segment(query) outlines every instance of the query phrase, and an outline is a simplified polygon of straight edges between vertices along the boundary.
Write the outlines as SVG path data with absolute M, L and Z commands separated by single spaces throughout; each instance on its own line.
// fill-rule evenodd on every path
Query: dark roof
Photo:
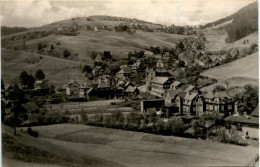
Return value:
M 46 82 L 42 82 L 44 83 L 39 83 L 35 88 L 36 90 L 43 89 L 49 89 L 52 87 Z
M 29 102 L 21 105 L 23 106 L 22 107 L 28 112 L 32 112 L 40 109 L 39 108 L 34 102 Z
M 256 108 L 255 108 L 251 114 L 251 115 L 255 117 L 259 117 L 259 104 L 257 104 Z
M 168 90 L 167 94 L 169 94 L 171 98 L 175 98 L 175 97 L 178 93 L 180 91 L 176 90 Z
M 178 95 L 183 99 L 184 99 L 187 93 L 185 92 L 179 92 Z

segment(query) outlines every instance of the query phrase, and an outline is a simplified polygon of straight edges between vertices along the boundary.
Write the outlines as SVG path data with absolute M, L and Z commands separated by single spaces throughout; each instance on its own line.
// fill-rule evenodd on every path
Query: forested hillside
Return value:
M 258 7 L 257 2 L 255 2 L 243 8 L 236 13 L 233 18 L 233 22 L 226 27 L 226 28 L 228 35 L 228 40 L 231 42 L 235 41 L 252 33 L 258 30 Z
M 219 25 L 230 20 L 232 20 L 232 22 L 225 27 L 226 30 L 228 34 L 228 37 L 227 42 L 233 42 L 246 36 L 258 30 L 258 6 L 257 2 L 255 2 L 241 9 L 237 12 L 232 15 L 226 17 L 218 20 L 214 22 L 209 23 L 201 27 L 203 28 L 207 28 Z

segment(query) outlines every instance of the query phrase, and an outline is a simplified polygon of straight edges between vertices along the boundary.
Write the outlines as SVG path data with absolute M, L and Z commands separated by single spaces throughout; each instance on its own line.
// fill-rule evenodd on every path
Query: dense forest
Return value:
M 22 32 L 27 30 L 27 28 L 23 27 L 10 27 L 2 26 L 1 29 L 1 35 L 8 35 L 17 33 Z
M 234 15 L 232 23 L 227 26 L 226 28 L 228 35 L 228 41 L 233 42 L 250 34 L 258 30 L 258 7 L 257 2 L 255 2 L 240 10 Z
M 258 30 L 258 6 L 257 2 L 254 2 L 241 9 L 237 12 L 234 14 L 224 18 L 218 20 L 214 22 L 209 23 L 203 26 L 200 27 L 202 28 L 206 28 L 218 25 L 225 22 L 233 19 L 232 23 L 227 26 L 226 25 L 227 34 L 228 32 L 228 37 L 227 41 L 229 42 L 233 42 L 250 34 Z

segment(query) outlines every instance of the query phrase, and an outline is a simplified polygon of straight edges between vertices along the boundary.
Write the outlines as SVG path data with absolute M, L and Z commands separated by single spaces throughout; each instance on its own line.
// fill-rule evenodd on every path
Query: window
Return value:
M 215 109 L 215 111 L 218 111 L 218 106 L 216 104 Z
M 228 106 L 228 110 L 231 110 L 232 109 L 232 105 L 230 103 Z
M 213 105 L 210 105 L 210 110 L 213 110 Z
M 209 110 L 209 104 L 207 104 L 206 107 L 207 110 Z
M 222 111 L 226 110 L 224 109 L 224 105 L 221 106 L 221 111 Z

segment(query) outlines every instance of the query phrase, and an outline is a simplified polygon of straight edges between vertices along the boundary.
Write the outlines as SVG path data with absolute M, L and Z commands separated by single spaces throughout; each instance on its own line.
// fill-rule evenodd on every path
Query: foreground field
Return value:
M 61 124 L 56 125 L 32 127 L 39 132 L 40 136 L 37 140 L 48 143 L 53 146 L 61 148 L 68 151 L 73 155 L 79 155 L 101 159 L 105 162 L 109 162 L 113 164 L 120 164 L 124 166 L 190 166 L 194 165 L 201 166 L 209 166 L 207 165 L 216 166 L 244 166 L 256 156 L 258 152 L 257 148 L 246 147 L 210 142 L 199 140 L 168 136 L 161 136 L 148 134 L 144 133 L 127 131 L 82 125 L 70 124 Z

